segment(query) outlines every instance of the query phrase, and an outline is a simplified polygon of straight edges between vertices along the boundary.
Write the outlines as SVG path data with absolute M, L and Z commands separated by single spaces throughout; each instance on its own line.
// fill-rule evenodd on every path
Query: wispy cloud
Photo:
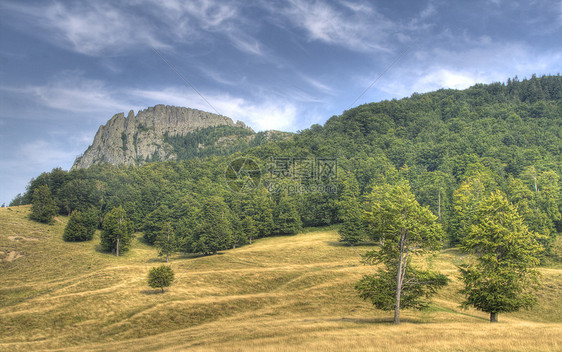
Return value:
M 140 25 L 135 16 L 107 3 L 99 2 L 79 2 L 70 4 L 50 1 L 47 5 L 35 6 L 19 3 L 5 3 L 2 7 L 15 15 L 30 28 L 37 26 L 42 29 L 39 34 L 52 43 L 83 54 L 96 56 L 100 55 L 107 56 L 118 55 L 141 43 L 148 46 L 162 47 L 164 45 L 153 32 L 151 25 Z
M 330 44 L 342 46 L 352 50 L 363 51 L 388 51 L 389 47 L 387 41 L 389 34 L 397 30 L 397 24 L 379 13 L 370 5 L 348 1 L 343 2 L 339 7 L 322 1 L 290 0 L 287 5 L 280 10 L 285 17 L 304 30 L 311 41 L 320 41 Z
M 231 33 L 230 32 L 229 37 L 234 47 L 243 52 L 254 55 L 259 56 L 264 56 L 263 46 L 260 42 L 253 38 L 241 32 Z
M 99 1 L 87 2 L 50 2 L 40 5 L 31 5 L 23 3 L 10 2 L 0 5 L 2 9 L 17 17 L 22 24 L 21 29 L 28 30 L 38 27 L 43 38 L 58 46 L 90 56 L 116 56 L 126 54 L 132 50 L 154 47 L 159 48 L 168 48 L 179 43 L 188 45 L 202 41 L 214 41 L 213 36 L 204 33 L 223 34 L 237 48 L 244 52 L 256 55 L 262 55 L 261 44 L 243 31 L 245 19 L 240 15 L 237 3 L 211 0 L 180 1 L 176 0 L 127 0 L 122 2 Z
M 65 71 L 52 78 L 47 84 L 43 85 L 20 87 L 16 88 L 12 87 L 3 87 L 2 89 L 18 93 L 32 101 L 49 108 L 79 113 L 103 112 L 126 109 L 128 106 L 124 101 L 117 98 L 118 91 L 107 87 L 103 81 L 83 77 L 82 73 L 75 71 Z

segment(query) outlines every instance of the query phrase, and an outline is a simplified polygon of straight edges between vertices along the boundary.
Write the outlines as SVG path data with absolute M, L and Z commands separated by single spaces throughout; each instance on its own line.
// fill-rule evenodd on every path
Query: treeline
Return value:
M 435 214 L 448 234 L 448 242 L 455 245 L 461 241 L 474 221 L 475 209 L 494 191 L 500 190 L 518 210 L 529 228 L 545 236 L 544 245 L 549 251 L 562 227 L 560 177 L 562 173 L 562 78 L 558 76 L 534 77 L 527 80 L 512 79 L 505 84 L 478 85 L 462 91 L 442 90 L 425 94 L 415 94 L 410 98 L 366 104 L 329 119 L 324 126 L 314 125 L 288 139 L 259 145 L 234 154 L 170 162 L 153 162 L 140 167 L 116 167 L 108 165 L 95 165 L 86 170 L 66 171 L 55 169 L 32 180 L 25 194 L 17 197 L 10 205 L 31 204 L 34 190 L 45 185 L 50 191 L 59 213 L 64 214 L 96 208 L 101 216 L 121 205 L 137 231 L 143 231 L 146 240 L 154 244 L 164 225 L 173 228 L 183 251 L 208 253 L 249 243 L 256 238 L 272 235 L 296 233 L 302 226 L 320 226 L 340 224 L 343 238 L 351 244 L 370 239 L 362 216 L 368 196 L 385 184 L 392 185 L 401 180 L 408 181 L 417 200 Z M 224 174 L 229 161 L 238 157 L 251 157 L 266 171 L 272 158 L 332 158 L 337 161 L 337 178 L 333 180 L 334 192 L 289 192 L 300 184 L 310 185 L 311 180 L 295 177 L 281 180 L 281 192 L 270 192 L 262 185 L 253 192 L 239 194 L 229 189 Z M 209 140 L 220 138 L 211 131 L 207 131 Z M 179 151 L 184 141 L 173 142 Z

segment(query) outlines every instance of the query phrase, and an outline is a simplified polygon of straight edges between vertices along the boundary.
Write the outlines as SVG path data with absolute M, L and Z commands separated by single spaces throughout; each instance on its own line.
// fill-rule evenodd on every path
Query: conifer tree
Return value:
M 296 205 L 293 199 L 289 197 L 288 193 L 285 189 L 281 194 L 277 205 L 274 210 L 274 219 L 276 231 L 278 234 L 287 235 L 293 235 L 297 233 L 301 230 L 302 226 L 302 222 Z
M 166 261 L 168 264 L 170 255 L 174 254 L 178 249 L 178 243 L 175 231 L 170 222 L 166 222 L 163 226 L 154 243 L 154 245 L 158 248 L 159 252 L 158 256 L 166 256 Z
M 153 267 L 150 271 L 148 277 L 148 283 L 150 287 L 155 288 L 160 288 L 162 293 L 164 292 L 164 288 L 169 286 L 173 283 L 174 279 L 174 273 L 171 267 L 166 265 L 163 265 L 159 267 Z
M 92 208 L 87 211 L 83 213 L 83 212 L 77 210 L 73 211 L 63 233 L 63 240 L 68 241 L 88 241 L 92 239 L 95 232 L 97 221 L 97 212 Z
M 366 236 L 366 229 L 360 200 L 359 188 L 355 176 L 350 175 L 344 179 L 342 183 L 343 190 L 340 199 L 337 203 L 338 209 L 338 216 L 342 224 L 338 232 L 339 232 L 342 241 L 350 245 L 354 245 L 363 240 Z
M 127 251 L 134 237 L 133 234 L 134 228 L 132 222 L 127 217 L 124 209 L 120 206 L 113 209 L 105 215 L 103 222 L 103 228 L 101 238 L 101 244 L 104 249 L 105 250 L 114 252 L 117 257 L 121 252 Z

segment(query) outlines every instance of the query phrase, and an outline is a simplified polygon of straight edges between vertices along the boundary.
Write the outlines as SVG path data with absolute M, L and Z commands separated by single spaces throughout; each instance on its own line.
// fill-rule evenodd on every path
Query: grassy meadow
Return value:
M 311 231 L 294 236 L 261 239 L 250 245 L 205 257 L 175 255 L 170 263 L 176 275 L 176 282 L 163 294 L 147 285 L 146 280 L 149 269 L 163 263 L 156 250 L 137 239 L 128 253 L 118 258 L 99 250 L 99 233 L 91 242 L 67 243 L 62 241 L 62 233 L 68 218 L 59 216 L 54 225 L 44 225 L 28 220 L 29 206 L 0 208 L 0 351 L 156 351 L 414 351 L 562 351 L 562 266 L 541 267 L 543 287 L 539 294 L 539 303 L 533 310 L 499 315 L 499 323 L 490 325 L 487 313 L 461 309 L 456 265 L 462 262 L 462 255 L 455 249 L 448 249 L 419 261 L 447 274 L 454 281 L 434 298 L 432 307 L 425 311 L 402 311 L 402 325 L 392 325 L 392 312 L 378 311 L 357 296 L 353 286 L 359 278 L 375 269 L 361 264 L 359 254 L 370 247 L 346 247 L 339 242 L 337 232 L 328 229 Z

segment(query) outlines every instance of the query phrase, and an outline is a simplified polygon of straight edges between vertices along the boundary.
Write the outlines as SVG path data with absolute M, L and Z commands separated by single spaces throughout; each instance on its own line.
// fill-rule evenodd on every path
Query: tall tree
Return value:
M 364 239 L 366 235 L 366 228 L 363 216 L 363 211 L 361 205 L 359 187 L 358 183 L 354 175 L 346 175 L 342 183 L 342 193 L 338 202 L 337 201 L 339 219 L 342 223 L 341 227 L 338 231 L 341 237 L 341 240 L 350 245 L 356 244 Z
M 543 249 L 538 241 L 541 236 L 531 231 L 524 223 L 515 206 L 508 202 L 506 198 L 500 191 L 491 194 L 479 207 L 477 211 L 477 221 L 471 228 L 462 245 L 464 250 L 476 256 L 476 264 L 460 266 L 461 278 L 466 287 L 460 291 L 466 295 L 466 300 L 462 304 L 490 313 L 490 322 L 497 322 L 497 314 L 504 312 L 513 312 L 523 308 L 530 308 L 537 302 L 533 292 L 538 286 L 538 273 L 535 268 L 539 263 L 538 256 Z
M 163 226 L 154 243 L 154 245 L 158 248 L 160 257 L 165 255 L 167 264 L 169 261 L 170 254 L 171 255 L 178 251 L 178 244 L 177 237 L 175 231 L 170 222 L 166 222 Z
M 269 236 L 272 234 L 274 227 L 274 222 L 273 213 L 274 203 L 271 197 L 268 193 L 264 186 L 260 186 L 256 191 L 251 193 L 251 201 L 253 205 L 246 213 L 247 215 L 251 216 L 255 224 L 257 230 L 256 237 L 262 237 Z M 251 237 L 250 242 L 251 244 Z
M 153 244 L 162 230 L 163 226 L 170 217 L 171 216 L 170 211 L 166 206 L 162 205 L 153 211 L 148 214 L 144 220 L 144 224 L 142 228 L 144 233 L 143 237 L 148 243 Z
M 50 188 L 46 185 L 43 185 L 36 188 L 33 193 L 32 202 L 31 212 L 30 217 L 33 220 L 44 223 L 52 224 L 54 221 L 54 217 L 56 214 L 56 209 L 55 200 L 51 194 Z
M 103 228 L 101 238 L 101 244 L 104 249 L 105 250 L 114 252 L 117 257 L 121 252 L 127 251 L 134 237 L 133 235 L 134 229 L 133 223 L 127 218 L 125 210 L 120 206 L 113 209 L 105 215 L 103 222 Z
M 428 306 L 424 299 L 436 293 L 437 289 L 446 285 L 448 280 L 444 275 L 430 271 L 425 271 L 414 268 L 411 263 L 412 255 L 418 255 L 440 249 L 442 245 L 442 238 L 443 234 L 440 224 L 436 222 L 437 218 L 428 208 L 421 207 L 412 193 L 408 181 L 402 181 L 394 186 L 387 185 L 384 191 L 376 190 L 370 200 L 366 214 L 367 219 L 375 230 L 379 232 L 378 237 L 381 241 L 381 246 L 380 250 L 371 251 L 365 254 L 365 261 L 371 264 L 377 264 L 381 263 L 385 266 L 375 274 L 365 276 L 357 283 L 356 287 L 362 298 L 370 300 L 377 308 L 385 310 L 394 310 L 394 324 L 400 324 L 400 309 L 411 308 L 422 309 Z
M 193 252 L 199 252 L 206 255 L 215 254 L 220 250 L 228 249 L 231 245 L 232 239 L 232 217 L 230 211 L 223 198 L 219 196 L 212 196 L 203 200 L 201 210 L 196 221 L 197 223 L 190 239 L 190 245 L 187 247 Z
M 452 245 L 461 243 L 464 237 L 466 237 L 471 227 L 475 220 L 475 214 L 480 204 L 493 189 L 497 188 L 497 184 L 492 173 L 488 169 L 475 171 L 473 175 L 466 177 L 458 189 L 453 192 L 453 206 L 454 212 L 451 222 L 450 233 Z M 475 164 L 480 166 L 480 164 Z
M 280 195 L 277 205 L 274 210 L 274 218 L 276 233 L 283 235 L 293 235 L 302 229 L 302 223 L 295 200 L 289 196 L 287 191 L 283 190 Z

